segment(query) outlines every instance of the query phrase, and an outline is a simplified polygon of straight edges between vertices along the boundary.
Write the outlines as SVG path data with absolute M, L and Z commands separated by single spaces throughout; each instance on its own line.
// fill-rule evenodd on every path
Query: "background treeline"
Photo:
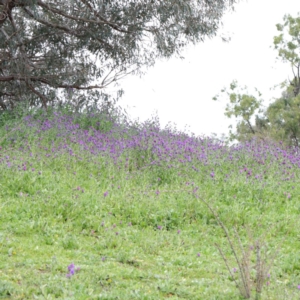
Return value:
M 281 142 L 287 146 L 296 147 L 300 147 L 300 48 L 300 18 L 298 13 L 298 17 L 293 18 L 289 15 L 284 16 L 284 23 L 276 25 L 279 35 L 274 37 L 274 46 L 278 53 L 278 58 L 290 64 L 293 76 L 293 79 L 289 79 L 280 84 L 282 91 L 281 95 L 278 99 L 273 99 L 267 107 L 264 106 L 265 101 L 261 98 L 261 94 L 257 89 L 254 95 L 249 93 L 246 87 L 239 87 L 237 81 L 233 81 L 230 85 L 229 89 L 223 89 L 220 94 L 212 99 L 217 100 L 220 96 L 225 94 L 227 99 L 229 98 L 229 102 L 226 107 L 225 114 L 228 118 L 234 117 L 237 119 L 236 128 L 230 130 L 229 140 L 232 141 L 236 140 L 242 142 L 256 138 L 265 140 L 269 139 Z

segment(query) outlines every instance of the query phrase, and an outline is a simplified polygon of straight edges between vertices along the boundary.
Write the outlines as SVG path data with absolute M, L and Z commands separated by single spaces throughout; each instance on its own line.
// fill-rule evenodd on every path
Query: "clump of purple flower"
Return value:
M 68 267 L 68 272 L 66 276 L 68 278 L 72 277 L 72 276 L 76 274 L 74 273 L 80 270 L 80 269 L 79 267 L 75 267 L 74 263 L 71 263 Z

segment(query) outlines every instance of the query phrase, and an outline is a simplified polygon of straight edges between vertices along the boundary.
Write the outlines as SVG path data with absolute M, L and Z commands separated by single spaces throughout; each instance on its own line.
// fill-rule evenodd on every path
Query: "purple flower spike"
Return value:
M 65 276 L 68 278 L 72 277 L 75 273 L 75 272 L 80 270 L 80 268 L 78 267 L 76 268 L 74 264 L 75 263 L 71 263 L 68 267 L 68 269 L 69 273 Z
M 157 228 L 159 230 L 163 229 L 162 228 L 162 226 L 158 225 Z
M 68 267 L 69 272 L 70 271 L 75 269 L 75 266 L 73 262 L 72 265 L 71 263 Z
M 104 197 L 107 197 L 108 193 L 108 192 L 107 190 L 104 194 Z
M 197 257 L 200 257 L 200 253 L 197 253 Z

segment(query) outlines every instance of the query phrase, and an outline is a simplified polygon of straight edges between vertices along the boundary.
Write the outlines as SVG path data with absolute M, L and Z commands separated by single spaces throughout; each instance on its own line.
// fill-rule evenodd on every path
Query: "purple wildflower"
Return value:
M 68 268 L 68 269 L 70 272 L 75 269 L 75 267 L 74 263 L 73 263 L 69 265 Z
M 68 278 L 69 278 L 75 274 L 75 272 L 79 271 L 81 269 L 78 267 L 76 268 L 74 264 L 75 263 L 71 263 L 68 267 L 68 269 L 69 273 L 65 276 Z

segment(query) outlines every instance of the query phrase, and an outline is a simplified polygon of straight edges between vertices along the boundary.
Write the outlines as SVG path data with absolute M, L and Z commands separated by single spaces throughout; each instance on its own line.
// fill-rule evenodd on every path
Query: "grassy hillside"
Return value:
M 251 286 L 251 298 L 272 299 L 300 299 L 300 293 L 300 200 L 300 155 L 290 149 L 283 149 L 280 144 L 254 142 L 243 145 L 228 147 L 211 139 L 191 136 L 171 128 L 160 128 L 158 123 L 131 124 L 124 121 L 112 122 L 96 113 L 79 115 L 56 111 L 51 114 L 30 114 L 21 118 L 7 119 L 0 129 L 0 299 L 236 299 L 245 299 L 245 287 Z

